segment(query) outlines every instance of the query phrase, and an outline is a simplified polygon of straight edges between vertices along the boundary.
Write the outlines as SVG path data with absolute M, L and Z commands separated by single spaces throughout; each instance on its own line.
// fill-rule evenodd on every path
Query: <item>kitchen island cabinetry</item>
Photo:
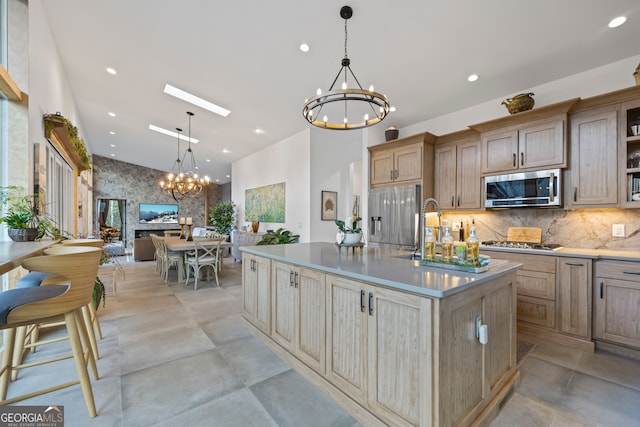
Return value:
M 615 261 L 609 260 L 596 260 L 595 265 L 595 279 L 593 284 L 594 306 L 594 339 L 600 340 L 640 350 L 640 319 L 638 312 L 640 305 L 640 267 L 638 262 Z
M 586 111 L 573 114 L 570 119 L 571 123 L 570 144 L 571 159 L 568 184 L 564 193 L 568 195 L 565 200 L 567 207 L 607 206 L 612 208 L 618 204 L 618 181 L 617 128 L 617 110 L 609 107 L 592 111 Z
M 270 334 L 271 326 L 271 309 L 270 304 L 271 298 L 270 277 L 270 267 L 271 261 L 266 258 L 248 254 L 243 254 L 242 259 L 243 303 L 243 317 L 264 333 Z
M 455 210 L 481 210 L 482 182 L 480 171 L 481 158 L 479 134 L 472 130 L 467 130 L 439 137 L 435 152 L 434 185 L 434 197 L 439 200 L 442 211 Z
M 325 284 L 325 275 L 317 271 L 298 267 L 280 262 L 272 262 L 272 330 L 271 335 L 274 340 L 308 365 L 319 372 L 324 372 L 325 366 Z
M 476 274 L 420 266 L 418 262 L 408 259 L 404 252 L 383 249 L 363 248 L 358 256 L 343 256 L 331 243 L 308 243 L 241 248 L 245 255 L 271 259 L 271 332 L 267 333 L 257 327 L 253 318 L 243 313 L 243 321 L 252 332 L 295 369 L 364 425 L 425 426 L 464 426 L 487 423 L 496 415 L 501 403 L 512 390 L 518 375 L 515 365 L 515 274 L 519 264 L 499 261 L 487 272 Z M 309 341 L 322 347 L 325 355 L 325 369 L 319 369 L 314 359 L 310 360 L 300 344 Z M 311 320 L 302 325 L 306 312 Z

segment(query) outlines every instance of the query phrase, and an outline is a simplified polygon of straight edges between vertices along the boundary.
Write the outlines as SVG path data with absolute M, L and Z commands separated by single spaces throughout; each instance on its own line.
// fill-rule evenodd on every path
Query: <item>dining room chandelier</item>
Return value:
M 317 127 L 338 130 L 359 129 L 377 124 L 387 116 L 390 110 L 390 105 L 386 96 L 375 91 L 372 85 L 368 90 L 364 90 L 350 67 L 350 60 L 347 54 L 347 23 L 354 13 L 350 6 L 343 6 L 340 10 L 340 15 L 345 21 L 345 30 L 344 57 L 341 61 L 340 69 L 328 91 L 324 92 L 318 88 L 315 97 L 306 100 L 303 109 L 303 115 L 309 123 Z M 348 76 L 351 76 L 356 86 L 348 87 Z M 344 76 L 339 89 L 333 89 L 341 76 Z
M 170 172 L 166 175 L 165 180 L 160 181 L 160 187 L 171 195 L 177 202 L 187 197 L 197 196 L 209 182 L 208 176 L 200 177 L 197 173 L 197 167 L 194 154 L 191 148 L 191 119 L 195 113 L 188 111 L 188 147 L 181 160 L 180 155 L 180 138 L 181 128 L 176 128 L 178 139 L 178 155 Z

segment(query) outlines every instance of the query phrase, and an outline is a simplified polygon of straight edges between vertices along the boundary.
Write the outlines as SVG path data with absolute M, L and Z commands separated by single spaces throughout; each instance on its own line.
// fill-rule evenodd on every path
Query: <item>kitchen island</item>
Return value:
M 516 365 L 516 273 L 520 263 L 491 260 L 488 271 L 478 274 L 422 266 L 405 252 L 376 248 L 364 248 L 356 255 L 340 253 L 334 243 L 304 243 L 300 244 L 243 247 L 243 322 L 253 333 L 308 380 L 364 425 L 462 426 L 488 424 L 511 393 L 518 376 Z

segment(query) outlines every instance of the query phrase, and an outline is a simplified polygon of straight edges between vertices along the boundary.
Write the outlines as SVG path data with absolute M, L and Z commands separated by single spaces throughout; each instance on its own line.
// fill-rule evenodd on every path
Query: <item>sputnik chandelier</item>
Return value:
M 364 128 L 378 123 L 386 117 L 390 110 L 390 105 L 386 96 L 375 91 L 372 85 L 368 90 L 364 90 L 350 67 L 350 60 L 347 54 L 347 21 L 352 17 L 353 11 L 350 6 L 343 6 L 340 11 L 340 15 L 345 21 L 345 53 L 341 63 L 341 67 L 336 77 L 327 92 L 318 89 L 315 97 L 306 100 L 303 110 L 303 114 L 307 121 L 313 125 L 318 127 L 337 130 L 344 130 Z M 349 89 L 347 79 L 350 74 L 357 86 Z M 343 76 L 341 88 L 334 90 L 335 85 L 342 74 Z
M 191 145 L 191 119 L 194 113 L 187 111 L 188 119 L 188 147 L 183 156 L 182 161 L 180 158 L 180 133 L 182 129 L 176 128 L 178 135 L 178 156 L 171 170 L 166 176 L 166 181 L 161 181 L 160 186 L 163 190 L 167 191 L 177 202 L 187 197 L 195 196 L 200 193 L 205 186 L 210 182 L 208 177 L 200 177 L 197 173 L 197 167 Z M 187 169 L 186 161 L 190 162 Z

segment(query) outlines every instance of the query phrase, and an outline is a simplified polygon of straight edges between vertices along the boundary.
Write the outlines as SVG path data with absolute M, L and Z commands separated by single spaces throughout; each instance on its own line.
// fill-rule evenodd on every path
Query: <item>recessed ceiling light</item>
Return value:
M 230 178 L 230 175 L 226 175 L 227 178 Z
M 299 47 L 302 52 L 308 52 L 310 48 L 308 44 L 307 43 L 303 43 L 299 45 L 301 46 Z
M 474 74 L 472 74 L 468 76 L 467 80 L 470 82 L 474 82 L 478 80 L 478 75 Z
M 396 111 L 396 107 L 395 106 L 391 106 L 390 108 L 390 112 L 394 112 Z
M 617 17 L 611 20 L 608 25 L 610 28 L 614 28 L 619 26 L 625 23 L 627 18 L 623 16 L 619 16 L 621 17 Z
M 189 141 L 189 137 L 183 134 L 178 134 L 177 132 L 168 130 L 154 125 L 150 124 L 148 129 L 176 138 L 180 137 L 179 138 L 180 140 Z M 198 143 L 199 139 L 191 138 L 191 142 L 194 143 Z
M 110 144 L 110 147 L 114 148 L 117 146 L 114 144 Z
M 115 135 L 115 132 L 113 131 L 108 132 L 112 135 Z
M 225 148 L 221 151 L 226 154 L 227 154 L 231 152 L 229 149 Z
M 206 159 L 206 162 L 211 162 L 211 160 L 210 159 Z
M 111 157 L 115 157 L 116 155 L 113 153 L 111 153 Z
M 112 117 L 116 117 L 116 114 L 112 112 L 109 112 L 108 115 Z
M 264 130 L 263 129 L 258 127 L 259 128 L 256 128 L 254 132 L 257 134 L 263 134 L 264 132 Z
M 221 180 L 217 179 L 214 181 L 218 182 Z
M 106 70 L 109 74 L 116 75 L 117 73 L 115 69 L 110 67 L 106 68 Z
M 224 108 L 201 98 L 182 90 L 168 84 L 166 84 L 163 92 L 183 100 L 187 102 L 222 116 L 226 117 L 231 111 Z

